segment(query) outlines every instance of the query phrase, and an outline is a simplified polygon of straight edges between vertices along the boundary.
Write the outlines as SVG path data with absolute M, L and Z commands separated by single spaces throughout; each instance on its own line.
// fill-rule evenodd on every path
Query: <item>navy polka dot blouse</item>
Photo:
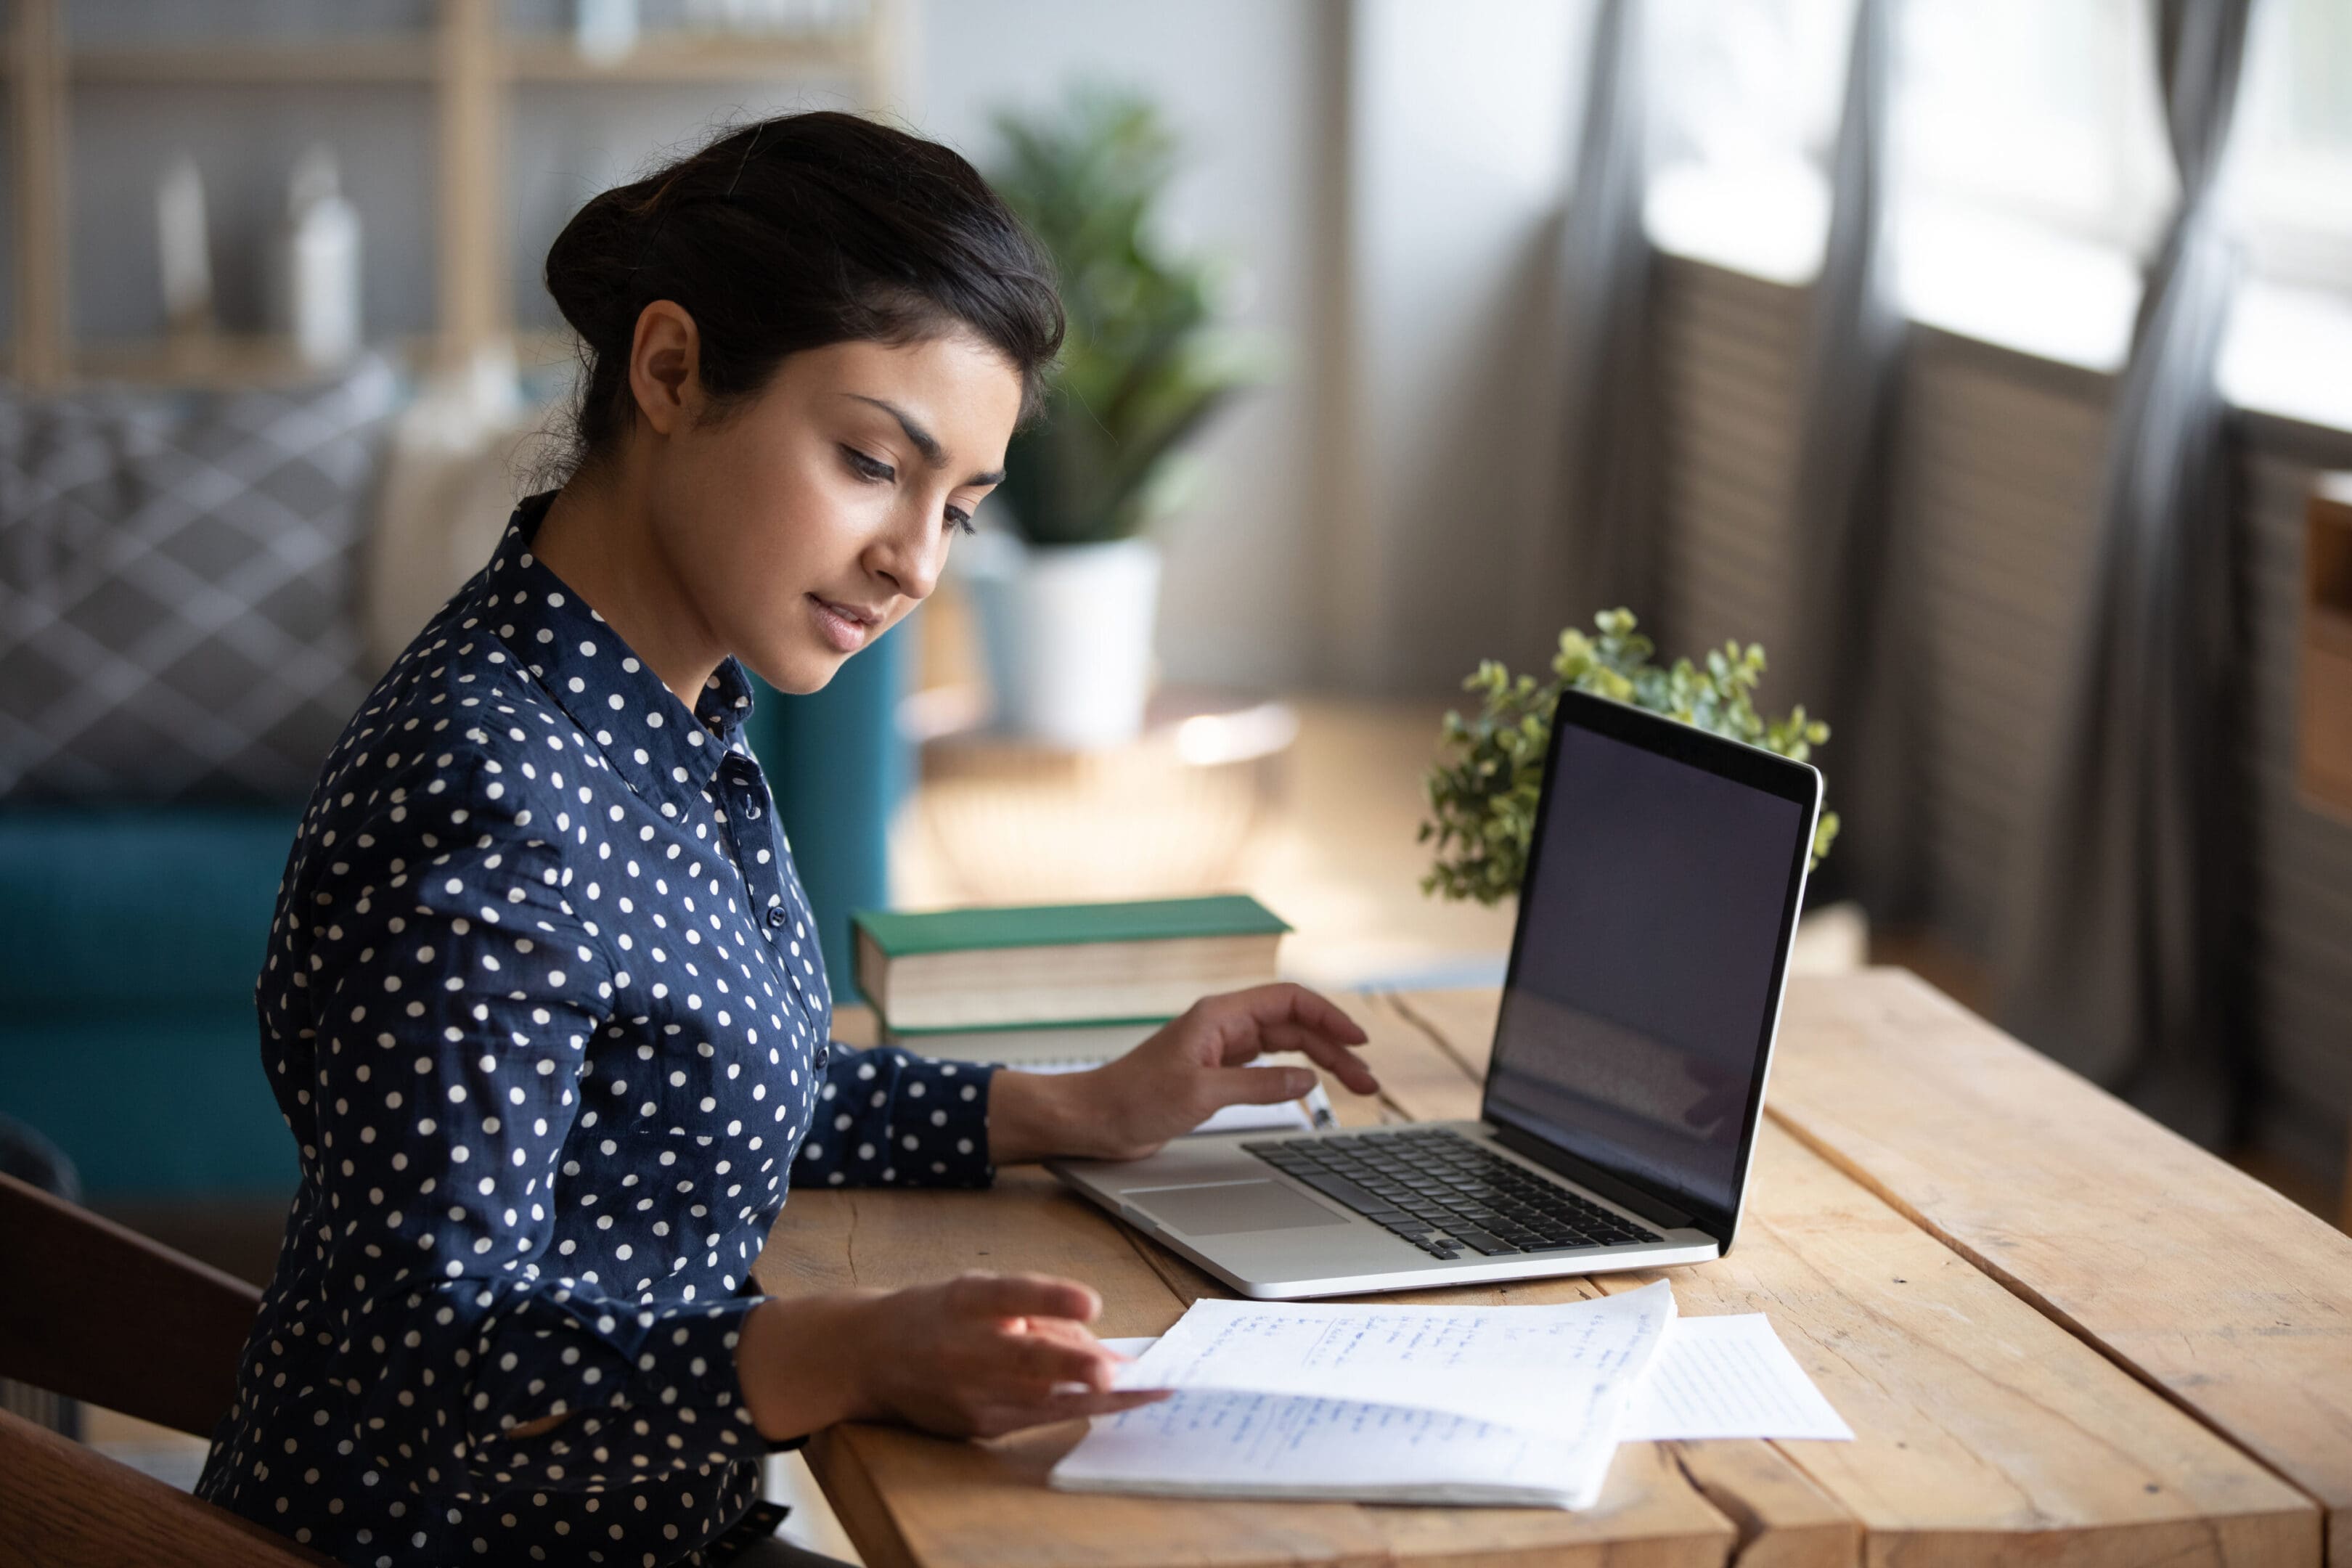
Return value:
M 750 688 L 730 658 L 689 710 L 527 548 L 552 491 L 520 506 L 493 560 L 417 637 L 373 693 L 330 756 L 289 855 L 258 991 L 265 1067 L 300 1152 L 301 1177 L 277 1266 L 197 1491 L 343 1562 L 373 1565 L 515 1561 L 688 1564 L 757 1497 L 765 1441 L 751 1424 L 733 1361 L 741 1321 L 760 1299 L 751 1271 L 793 1181 L 981 1186 L 991 1180 L 985 1119 L 991 1068 L 830 1046 L 830 996 L 811 913 L 760 767 L 740 739 Z

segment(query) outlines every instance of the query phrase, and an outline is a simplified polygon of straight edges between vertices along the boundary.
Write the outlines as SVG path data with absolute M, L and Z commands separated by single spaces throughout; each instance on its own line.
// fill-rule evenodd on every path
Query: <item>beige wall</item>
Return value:
M 1198 489 L 1160 531 L 1167 552 L 1159 650 L 1166 674 L 1179 680 L 1267 687 L 1292 686 L 1314 675 L 1322 638 L 1317 617 L 1318 582 L 1328 569 L 1315 534 L 1328 500 L 1316 461 L 1329 405 L 1318 366 L 1325 351 L 1328 291 L 1337 261 L 1326 196 L 1332 158 L 1330 56 L 1341 16 L 1338 4 L 1316 0 L 929 0 L 916 18 L 908 81 L 912 128 L 954 145 L 986 167 L 993 110 L 1051 103 L 1072 80 L 1092 79 L 1139 88 L 1160 103 L 1189 154 L 1170 205 L 1170 237 L 1230 256 L 1246 269 L 1236 321 L 1269 338 L 1284 364 L 1278 379 L 1234 405 L 1198 447 Z

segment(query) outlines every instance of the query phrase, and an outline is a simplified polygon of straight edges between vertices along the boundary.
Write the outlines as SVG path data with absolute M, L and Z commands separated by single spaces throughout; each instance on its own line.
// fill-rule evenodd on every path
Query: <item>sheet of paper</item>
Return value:
M 1620 1434 L 1624 1440 L 1732 1438 L 1853 1440 L 1853 1433 L 1775 1333 L 1765 1313 L 1678 1319 L 1669 1325 L 1664 1341 L 1631 1405 Z
M 1176 1388 L 1173 1399 L 1100 1419 L 1054 1470 L 1053 1485 L 1083 1489 L 1590 1506 L 1597 1499 L 1633 1393 L 1675 1310 L 1664 1282 L 1622 1295 L 1566 1304 L 1502 1308 L 1341 1305 L 1202 1300 L 1118 1375 L 1119 1386 Z
M 1786 1348 L 1763 1313 L 1676 1319 L 1669 1323 L 1620 1427 L 1620 1440 L 1664 1440 L 1729 1437 L 1852 1441 L 1853 1434 Z M 1158 1341 L 1145 1337 L 1106 1340 L 1105 1343 L 1129 1358 L 1140 1358 Z
M 1344 1305 L 1202 1299 L 1121 1377 L 1121 1386 L 1223 1389 L 1340 1399 L 1375 1397 L 1383 1403 L 1443 1412 L 1573 1438 L 1612 1429 L 1675 1309 L 1670 1289 L 1662 1281 L 1632 1292 L 1578 1302 L 1513 1307 Z

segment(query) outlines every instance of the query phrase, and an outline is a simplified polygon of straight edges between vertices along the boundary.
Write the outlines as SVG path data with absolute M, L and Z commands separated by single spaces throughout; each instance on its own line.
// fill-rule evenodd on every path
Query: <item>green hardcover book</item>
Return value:
M 916 913 L 866 910 L 853 914 L 857 984 L 893 1030 L 961 1029 L 1170 1017 L 1202 995 L 1274 980 L 1276 948 L 1288 925 L 1246 894 L 1160 900 L 966 909 Z

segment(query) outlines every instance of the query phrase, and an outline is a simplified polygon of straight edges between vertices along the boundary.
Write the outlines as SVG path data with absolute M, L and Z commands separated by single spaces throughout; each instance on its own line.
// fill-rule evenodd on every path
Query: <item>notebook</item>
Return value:
M 1622 1294 L 1568 1304 L 1503 1307 L 1369 1306 L 1201 1300 L 1136 1362 L 1121 1369 L 1120 1386 L 1173 1388 L 1169 1399 L 1099 1419 L 1050 1474 L 1055 1489 L 1171 1495 L 1586 1508 L 1597 1500 L 1627 1412 L 1675 1310 L 1664 1281 Z

